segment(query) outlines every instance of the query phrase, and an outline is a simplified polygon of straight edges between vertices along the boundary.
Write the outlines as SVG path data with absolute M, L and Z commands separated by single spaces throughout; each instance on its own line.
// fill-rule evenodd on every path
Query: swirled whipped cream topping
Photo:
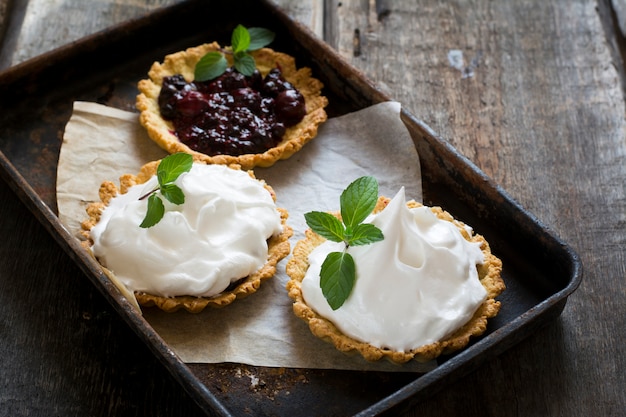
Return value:
M 479 281 L 476 265 L 484 262 L 484 257 L 478 243 L 468 242 L 453 223 L 438 218 L 429 208 L 424 206 L 410 209 L 406 206 L 403 187 L 379 214 L 370 215 L 366 221 L 375 225 L 384 233 L 384 240 L 369 245 L 348 247 L 348 252 L 353 256 L 356 267 L 356 281 L 350 296 L 340 308 L 333 311 L 322 294 L 319 281 L 321 265 L 329 252 L 343 251 L 344 243 L 325 241 L 309 255 L 310 266 L 302 283 L 303 296 L 307 304 L 319 314 L 334 323 L 341 332 L 357 340 L 368 343 L 379 348 L 386 348 L 398 351 L 406 351 L 436 342 L 454 332 L 468 321 L 486 297 L 486 291 Z
M 126 194 L 117 194 L 103 211 L 100 221 L 91 229 L 92 251 L 102 264 L 113 272 L 117 278 L 131 290 L 162 296 L 189 295 L 203 297 L 211 297 L 224 291 L 230 284 L 258 270 L 267 261 L 268 249 L 267 239 L 282 231 L 281 218 L 271 195 L 261 182 L 250 177 L 248 173 L 219 165 L 194 164 L 189 172 L 181 174 L 175 182 L 184 192 L 185 203 L 177 206 L 164 199 L 165 216 L 151 228 L 139 227 L 147 212 L 147 198 L 139 201 L 139 197 L 154 189 L 159 184 L 155 175 L 145 183 L 131 187 Z

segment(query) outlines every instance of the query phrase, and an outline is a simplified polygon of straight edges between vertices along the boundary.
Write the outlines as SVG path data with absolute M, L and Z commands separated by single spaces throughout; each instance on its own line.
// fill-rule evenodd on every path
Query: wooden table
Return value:
M 461 151 L 581 255 L 586 276 L 558 320 L 418 406 L 406 416 L 626 416 L 626 148 L 624 40 L 624 0 L 496 0 L 436 1 L 277 0 L 384 90 Z M 0 415 L 67 416 L 70 415 L 189 416 L 201 414 L 178 385 L 2 182 L 0 186 L 0 335 Z M 177 0 L 0 0 L 0 70 L 41 53 Z M 450 51 L 463 54 L 463 67 L 451 66 Z

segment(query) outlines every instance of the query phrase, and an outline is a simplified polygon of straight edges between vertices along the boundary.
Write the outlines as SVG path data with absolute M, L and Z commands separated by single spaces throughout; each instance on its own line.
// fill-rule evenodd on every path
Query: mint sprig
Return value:
M 304 215 L 307 225 L 316 233 L 330 241 L 337 242 L 344 242 L 345 246 L 343 252 L 332 252 L 328 254 L 321 267 L 320 276 L 320 285 L 323 294 L 332 309 L 336 310 L 342 306 L 349 296 L 354 286 L 356 278 L 356 266 L 353 258 L 346 250 L 351 246 L 357 246 L 373 243 L 384 239 L 382 231 L 372 224 L 363 222 L 375 207 L 378 199 L 378 182 L 374 177 L 364 176 L 351 183 L 343 192 L 340 197 L 340 204 L 341 220 L 329 213 L 317 211 L 308 212 Z
M 197 81 L 207 81 L 218 77 L 224 73 L 229 66 L 224 54 L 229 52 L 233 57 L 233 65 L 237 71 L 246 76 L 251 76 L 256 68 L 254 58 L 248 53 L 263 48 L 274 40 L 275 34 L 268 29 L 255 27 L 248 29 L 239 24 L 233 31 L 231 38 L 231 47 L 230 51 L 225 49 L 209 52 L 202 57 L 196 65 L 195 69 L 194 78 Z
M 172 203 L 178 205 L 183 204 L 185 200 L 184 192 L 174 182 L 182 173 L 190 171 L 194 160 L 190 154 L 182 153 L 177 153 L 165 157 L 160 163 L 157 169 L 157 174 L 158 186 L 146 194 L 140 197 L 139 201 L 148 198 L 146 215 L 140 225 L 143 228 L 148 228 L 157 224 L 164 217 L 165 209 L 161 196 Z

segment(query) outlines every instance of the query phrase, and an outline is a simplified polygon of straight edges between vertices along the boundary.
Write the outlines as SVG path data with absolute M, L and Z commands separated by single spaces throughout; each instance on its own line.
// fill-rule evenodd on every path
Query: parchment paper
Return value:
M 142 314 L 178 356 L 186 363 L 210 363 L 233 362 L 258 366 L 360 370 L 425 372 L 434 367 L 434 362 L 424 363 L 411 362 L 400 366 L 383 361 L 371 364 L 357 355 L 346 355 L 311 334 L 307 325 L 292 313 L 292 302 L 285 289 L 288 278 L 283 268 L 288 258 L 279 263 L 277 275 L 263 284 L 257 293 L 221 309 L 207 309 L 198 315 L 184 312 L 168 313 L 152 308 L 144 309 Z M 303 213 L 313 210 L 338 210 L 340 193 L 353 180 L 364 175 L 373 175 L 379 180 L 381 195 L 393 196 L 404 185 L 409 197 L 421 201 L 421 181 L 418 155 L 406 128 L 400 119 L 400 104 L 388 101 L 342 117 L 330 119 L 321 127 L 317 137 L 288 160 L 278 161 L 273 167 L 254 170 L 257 177 L 265 180 L 276 192 L 278 205 L 289 210 L 289 223 L 293 228 L 292 247 L 303 235 L 306 228 Z M 87 204 L 98 199 L 98 189 L 103 180 L 117 181 L 121 174 L 136 173 L 144 163 L 161 158 L 166 154 L 151 141 L 139 123 L 137 114 L 87 102 L 75 102 L 72 116 L 66 127 L 57 171 L 57 196 L 60 221 L 77 237 Z

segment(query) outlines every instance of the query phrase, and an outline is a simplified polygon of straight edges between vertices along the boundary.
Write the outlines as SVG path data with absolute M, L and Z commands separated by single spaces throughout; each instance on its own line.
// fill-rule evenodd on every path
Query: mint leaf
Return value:
M 222 53 L 216 51 L 212 51 L 204 55 L 198 62 L 195 67 L 194 74 L 194 79 L 197 81 L 207 81 L 216 78 L 224 73 L 228 66 L 228 62 Z
M 266 46 L 272 42 L 275 37 L 275 33 L 265 28 L 254 27 L 252 28 L 247 28 L 250 36 L 250 44 L 247 51 L 254 51 L 262 48 Z
M 244 52 L 245 53 L 239 53 L 234 56 L 234 66 L 237 71 L 246 76 L 250 76 L 255 72 L 256 66 L 254 59 L 252 56 Z
M 352 246 L 357 246 L 364 245 L 377 242 L 383 240 L 384 238 L 382 231 L 372 224 L 367 223 L 363 223 L 356 226 L 352 231 L 352 235 L 348 241 L 348 244 Z
M 154 226 L 163 218 L 165 210 L 163 202 L 157 192 L 169 201 L 178 205 L 184 203 L 185 199 L 183 191 L 173 182 L 183 173 L 191 170 L 193 163 L 193 158 L 190 154 L 182 153 L 176 153 L 168 156 L 162 159 L 157 168 L 157 178 L 159 186 L 138 199 L 141 200 L 149 196 L 147 206 L 146 216 L 140 225 L 143 228 L 148 228 Z
M 328 213 L 324 212 L 315 211 L 313 212 L 305 213 L 305 219 L 308 226 L 316 233 L 326 239 L 336 242 L 340 242 L 344 241 L 344 228 L 340 220 Z
M 350 294 L 354 285 L 356 277 L 356 269 L 354 261 L 351 255 L 345 252 L 333 252 L 328 254 L 321 267 L 320 280 L 321 289 L 331 308 L 335 310 L 342 306 Z
M 165 209 L 162 201 L 157 195 L 153 193 L 148 199 L 147 208 L 147 212 L 145 217 L 139 227 L 148 228 L 153 226 L 161 220 L 164 215 Z
M 378 197 L 378 183 L 374 177 L 369 176 L 365 176 L 356 180 L 348 186 L 340 196 L 340 203 L 342 219 L 347 228 L 352 229 L 358 224 L 362 222 L 372 211 L 376 205 Z
M 240 23 L 234 30 L 231 36 L 231 47 L 234 54 L 248 50 L 251 41 L 251 37 L 249 31 L 243 26 Z
M 174 204 L 179 205 L 185 203 L 185 197 L 183 191 L 175 184 L 170 183 L 168 184 L 164 184 L 160 189 L 162 195 L 169 201 Z
M 193 162 L 193 158 L 190 154 L 184 153 L 175 153 L 164 158 L 159 164 L 157 171 L 158 180 L 161 187 L 164 185 L 175 181 L 182 173 L 187 172 L 191 169 Z
M 241 25 L 237 25 L 231 35 L 231 50 L 212 51 L 204 55 L 198 62 L 194 70 L 194 79 L 197 81 L 207 81 L 218 77 L 224 73 L 228 67 L 228 63 L 223 53 L 231 53 L 233 56 L 233 65 L 235 69 L 244 75 L 249 76 L 253 74 L 256 67 L 254 59 L 248 52 L 257 50 L 271 43 L 275 39 L 275 34 L 270 30 L 256 27 L 248 29 Z
M 321 266 L 320 275 L 320 286 L 327 301 L 333 310 L 338 309 L 350 295 L 356 279 L 356 269 L 353 258 L 347 251 L 348 247 L 374 243 L 384 239 L 383 232 L 371 223 L 362 223 L 373 210 L 378 200 L 378 181 L 373 177 L 365 176 L 354 181 L 342 193 L 340 199 L 342 221 L 328 213 L 316 211 L 305 213 L 305 219 L 307 224 L 314 232 L 328 240 L 345 243 L 345 248 L 343 252 L 330 252 Z

